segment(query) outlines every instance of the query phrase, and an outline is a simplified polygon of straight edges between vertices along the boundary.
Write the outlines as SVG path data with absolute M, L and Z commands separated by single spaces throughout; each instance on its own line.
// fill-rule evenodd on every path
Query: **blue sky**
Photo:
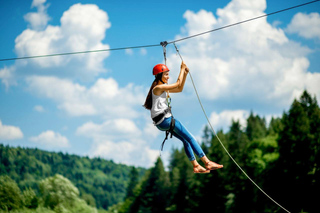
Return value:
M 125 164 L 150 167 L 159 154 L 159 148 L 164 136 L 152 124 L 149 112 L 141 107 L 153 78 L 151 72 L 154 65 L 163 62 L 162 47 L 158 47 L 58 57 L 0 62 L 0 143 L 13 146 L 34 147 L 51 151 L 59 151 L 92 157 L 99 156 Z M 239 119 L 244 128 L 246 118 L 251 111 L 265 117 L 268 121 L 273 116 L 280 116 L 301 93 L 305 89 L 320 98 L 320 2 L 241 25 L 177 43 L 179 49 L 195 80 L 206 110 L 215 129 L 227 131 L 232 119 Z M 199 33 L 306 2 L 301 0 L 287 1 L 266 0 L 200 1 L 136 1 L 83 1 L 17 0 L 1 2 L 0 10 L 1 18 L 0 27 L 2 31 L 0 38 L 1 45 L 0 58 L 8 58 L 57 53 L 156 44 Z M 198 103 L 189 78 L 182 94 L 172 94 L 173 114 L 201 141 L 203 128 L 206 122 Z M 168 45 L 168 63 L 172 83 L 177 77 L 181 59 L 175 54 L 173 45 Z M 167 141 L 162 157 L 167 162 L 172 147 L 183 147 L 177 139 Z

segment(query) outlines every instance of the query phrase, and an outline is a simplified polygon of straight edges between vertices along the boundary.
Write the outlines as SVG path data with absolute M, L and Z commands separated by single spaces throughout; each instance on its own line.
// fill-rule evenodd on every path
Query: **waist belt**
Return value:
M 169 106 L 168 108 L 158 115 L 151 119 L 155 122 L 156 125 L 167 113 L 169 113 L 170 112 L 171 114 L 171 109 Z

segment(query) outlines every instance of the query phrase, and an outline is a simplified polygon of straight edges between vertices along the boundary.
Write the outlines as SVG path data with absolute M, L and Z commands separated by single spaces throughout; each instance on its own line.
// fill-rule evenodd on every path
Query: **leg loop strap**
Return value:
M 161 145 L 160 157 L 161 155 L 162 150 L 163 152 L 163 148 L 165 143 L 168 138 L 168 135 L 171 134 L 170 137 L 171 138 L 172 138 L 173 130 L 175 126 L 175 120 L 173 116 L 172 115 L 169 131 L 168 129 L 165 133 L 166 135 L 164 140 Z

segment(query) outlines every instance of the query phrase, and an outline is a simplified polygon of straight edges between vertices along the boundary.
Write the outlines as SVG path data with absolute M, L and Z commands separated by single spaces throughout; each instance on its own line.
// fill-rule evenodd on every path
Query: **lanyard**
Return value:
M 167 96 L 166 99 L 168 107 L 171 108 L 171 98 L 169 94 L 169 92 L 167 92 Z

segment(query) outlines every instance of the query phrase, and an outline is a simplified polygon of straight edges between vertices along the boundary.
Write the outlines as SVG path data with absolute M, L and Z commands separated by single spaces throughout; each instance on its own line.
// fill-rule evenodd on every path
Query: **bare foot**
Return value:
M 216 170 L 224 167 L 222 166 L 224 165 L 221 165 L 211 161 L 210 161 L 206 163 L 206 168 L 209 170 Z
M 195 166 L 194 167 L 193 169 L 194 173 L 210 173 L 210 170 L 208 170 L 204 168 L 199 164 Z

